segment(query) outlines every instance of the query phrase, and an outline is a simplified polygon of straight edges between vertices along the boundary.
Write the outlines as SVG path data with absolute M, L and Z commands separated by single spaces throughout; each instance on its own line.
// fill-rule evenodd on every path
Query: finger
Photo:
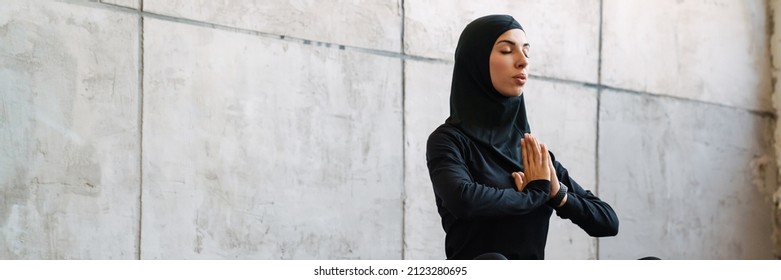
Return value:
M 528 149 L 526 146 L 527 146 L 528 142 L 523 139 L 521 139 L 521 146 L 522 162 L 524 169 L 528 168 L 529 164 Z
M 555 168 L 553 160 L 550 155 L 550 154 L 549 150 L 547 154 L 546 152 L 546 154 L 549 164 L 550 168 Z M 546 145 L 546 149 L 547 151 L 547 147 Z
M 551 176 L 552 176 L 549 160 L 547 146 L 543 144 L 540 144 L 541 154 L 542 159 L 541 164 L 543 168 L 543 173 L 544 173 L 547 180 L 552 180 Z
M 544 147 L 546 160 L 548 163 L 549 171 L 551 178 L 549 178 L 553 181 L 555 178 L 557 181 L 557 177 L 556 170 L 554 164 L 547 147 L 543 143 L 543 149 Z
M 535 156 L 534 152 L 533 145 L 532 137 L 529 135 L 527 135 L 527 137 L 525 140 L 527 152 L 528 157 L 529 157 L 528 161 L 530 166 L 533 166 L 535 163 Z
M 516 187 L 519 191 L 522 190 L 523 182 L 521 176 L 517 172 L 513 172 L 512 175 L 514 179 Z
M 548 158 L 550 172 L 552 176 L 556 176 L 556 172 L 555 167 L 552 161 L 553 160 L 549 158 L 551 157 Z
M 542 156 L 539 144 L 537 140 L 537 139 L 532 136 L 530 136 L 532 144 L 533 154 L 533 159 L 535 164 L 538 164 L 542 163 Z
M 520 178 L 521 178 L 521 190 L 525 189 L 525 187 L 528 183 L 528 181 L 526 179 L 524 172 L 516 172 L 518 173 Z

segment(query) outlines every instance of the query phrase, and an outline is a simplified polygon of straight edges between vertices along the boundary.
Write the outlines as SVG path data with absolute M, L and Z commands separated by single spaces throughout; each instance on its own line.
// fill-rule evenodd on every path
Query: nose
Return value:
M 527 67 L 529 62 L 528 59 L 525 54 L 522 53 L 524 52 L 517 52 L 518 54 L 516 60 L 516 67 L 519 69 L 523 69 Z

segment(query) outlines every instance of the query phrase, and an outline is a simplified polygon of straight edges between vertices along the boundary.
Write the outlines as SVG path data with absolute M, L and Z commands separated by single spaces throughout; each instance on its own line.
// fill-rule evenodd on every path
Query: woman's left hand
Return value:
M 514 180 L 516 186 L 516 190 L 519 192 L 522 192 L 525 187 L 524 183 L 525 177 L 524 173 L 519 171 L 520 172 L 514 172 L 511 174 Z
M 557 194 L 560 188 L 559 182 L 557 177 L 555 168 L 553 164 L 553 160 L 550 158 L 550 154 L 549 154 L 544 155 L 548 158 L 549 167 L 550 171 L 550 185 L 551 189 L 550 196 L 552 198 Z M 541 146 L 545 146 L 545 144 L 541 144 Z

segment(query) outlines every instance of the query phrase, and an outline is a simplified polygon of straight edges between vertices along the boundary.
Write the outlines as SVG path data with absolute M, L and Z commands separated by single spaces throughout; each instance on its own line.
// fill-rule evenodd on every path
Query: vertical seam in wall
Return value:
M 602 91 L 602 57 L 603 49 L 602 51 L 603 37 L 603 0 L 600 0 L 599 5 L 599 15 L 598 48 L 598 52 L 597 87 L 596 119 L 596 124 L 595 159 L 595 192 L 600 196 L 599 190 L 600 186 L 599 175 L 600 174 L 599 165 L 600 124 L 601 97 Z M 595 238 L 595 258 L 600 260 L 600 245 L 599 238 Z
M 407 139 L 406 130 L 406 71 L 405 46 L 405 19 L 404 0 L 399 1 L 401 17 L 400 48 L 401 58 L 401 96 L 402 148 L 402 177 L 401 200 L 402 214 L 401 237 L 401 258 L 402 260 L 406 258 L 406 248 L 405 244 L 406 228 L 406 178 L 407 166 L 406 161 L 407 157 L 406 152 L 406 143 Z
M 136 246 L 137 246 L 136 259 L 141 260 L 141 251 L 143 215 L 143 124 L 144 92 L 144 27 L 143 4 L 143 0 L 139 0 L 139 7 L 138 11 L 139 21 L 139 45 L 138 76 L 139 102 L 138 115 L 139 145 L 139 174 L 138 221 L 138 234 Z

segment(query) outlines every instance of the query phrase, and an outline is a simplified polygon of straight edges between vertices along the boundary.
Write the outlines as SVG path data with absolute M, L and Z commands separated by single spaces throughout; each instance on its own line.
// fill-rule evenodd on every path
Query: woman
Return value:
M 550 218 L 554 210 L 560 218 L 569 219 L 594 237 L 617 235 L 618 220 L 612 208 L 571 179 L 568 172 L 547 150 L 546 146 L 530 135 L 522 92 L 528 76 L 529 45 L 521 25 L 509 15 L 493 15 L 479 18 L 467 25 L 460 37 L 456 51 L 450 102 L 450 117 L 430 135 L 427 144 L 427 163 L 435 194 L 438 209 L 446 235 L 446 254 L 448 259 L 504 258 L 515 259 L 543 259 Z

